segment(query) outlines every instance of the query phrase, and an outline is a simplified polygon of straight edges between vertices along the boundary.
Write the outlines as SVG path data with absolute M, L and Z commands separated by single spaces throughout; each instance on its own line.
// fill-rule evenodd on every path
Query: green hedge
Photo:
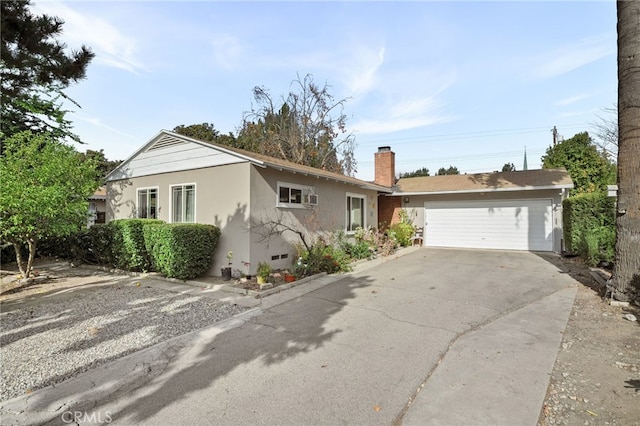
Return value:
M 615 235 L 615 198 L 609 197 L 603 193 L 598 192 L 577 195 L 565 199 L 563 203 L 563 223 L 565 246 L 568 251 L 578 254 L 593 266 L 601 261 L 612 262 L 614 257 Z
M 149 253 L 153 269 L 165 276 L 184 280 L 194 278 L 204 273 L 210 269 L 212 264 L 212 258 L 220 237 L 220 230 L 216 226 L 203 224 L 166 224 L 148 223 L 143 228 L 145 244 L 145 251 Z
M 109 222 L 108 226 L 111 227 L 112 246 L 111 259 L 114 266 L 118 268 L 133 271 L 149 271 L 151 267 L 150 259 L 146 251 L 143 230 L 143 225 L 151 223 L 164 223 L 163 221 L 151 219 L 122 219 Z

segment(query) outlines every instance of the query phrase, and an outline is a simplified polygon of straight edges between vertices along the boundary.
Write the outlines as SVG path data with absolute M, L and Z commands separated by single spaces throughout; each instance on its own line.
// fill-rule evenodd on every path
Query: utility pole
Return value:
M 555 125 L 551 131 L 553 135 L 553 146 L 556 146 L 558 138 L 558 134 L 556 126 Z

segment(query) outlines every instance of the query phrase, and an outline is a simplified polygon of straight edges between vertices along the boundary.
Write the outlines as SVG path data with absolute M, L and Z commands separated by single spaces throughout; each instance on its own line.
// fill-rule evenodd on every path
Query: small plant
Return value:
M 272 271 L 271 265 L 267 262 L 259 262 L 257 272 L 257 276 L 266 282 L 269 278 Z
M 231 266 L 232 264 L 233 253 L 230 249 L 230 251 L 228 251 L 227 256 L 226 256 L 228 260 L 228 265 Z

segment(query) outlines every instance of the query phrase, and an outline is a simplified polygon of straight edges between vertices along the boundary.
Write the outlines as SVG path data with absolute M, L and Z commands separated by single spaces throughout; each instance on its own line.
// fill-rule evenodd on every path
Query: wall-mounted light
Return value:
M 409 203 L 409 197 L 404 197 L 404 203 L 407 204 Z

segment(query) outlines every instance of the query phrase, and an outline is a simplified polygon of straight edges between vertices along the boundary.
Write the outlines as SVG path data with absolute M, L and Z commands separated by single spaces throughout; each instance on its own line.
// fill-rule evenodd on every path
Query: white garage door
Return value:
M 538 199 L 534 200 L 505 200 L 454 202 L 425 202 L 425 245 L 433 247 L 452 247 L 547 251 L 553 251 L 553 215 L 551 200 Z

